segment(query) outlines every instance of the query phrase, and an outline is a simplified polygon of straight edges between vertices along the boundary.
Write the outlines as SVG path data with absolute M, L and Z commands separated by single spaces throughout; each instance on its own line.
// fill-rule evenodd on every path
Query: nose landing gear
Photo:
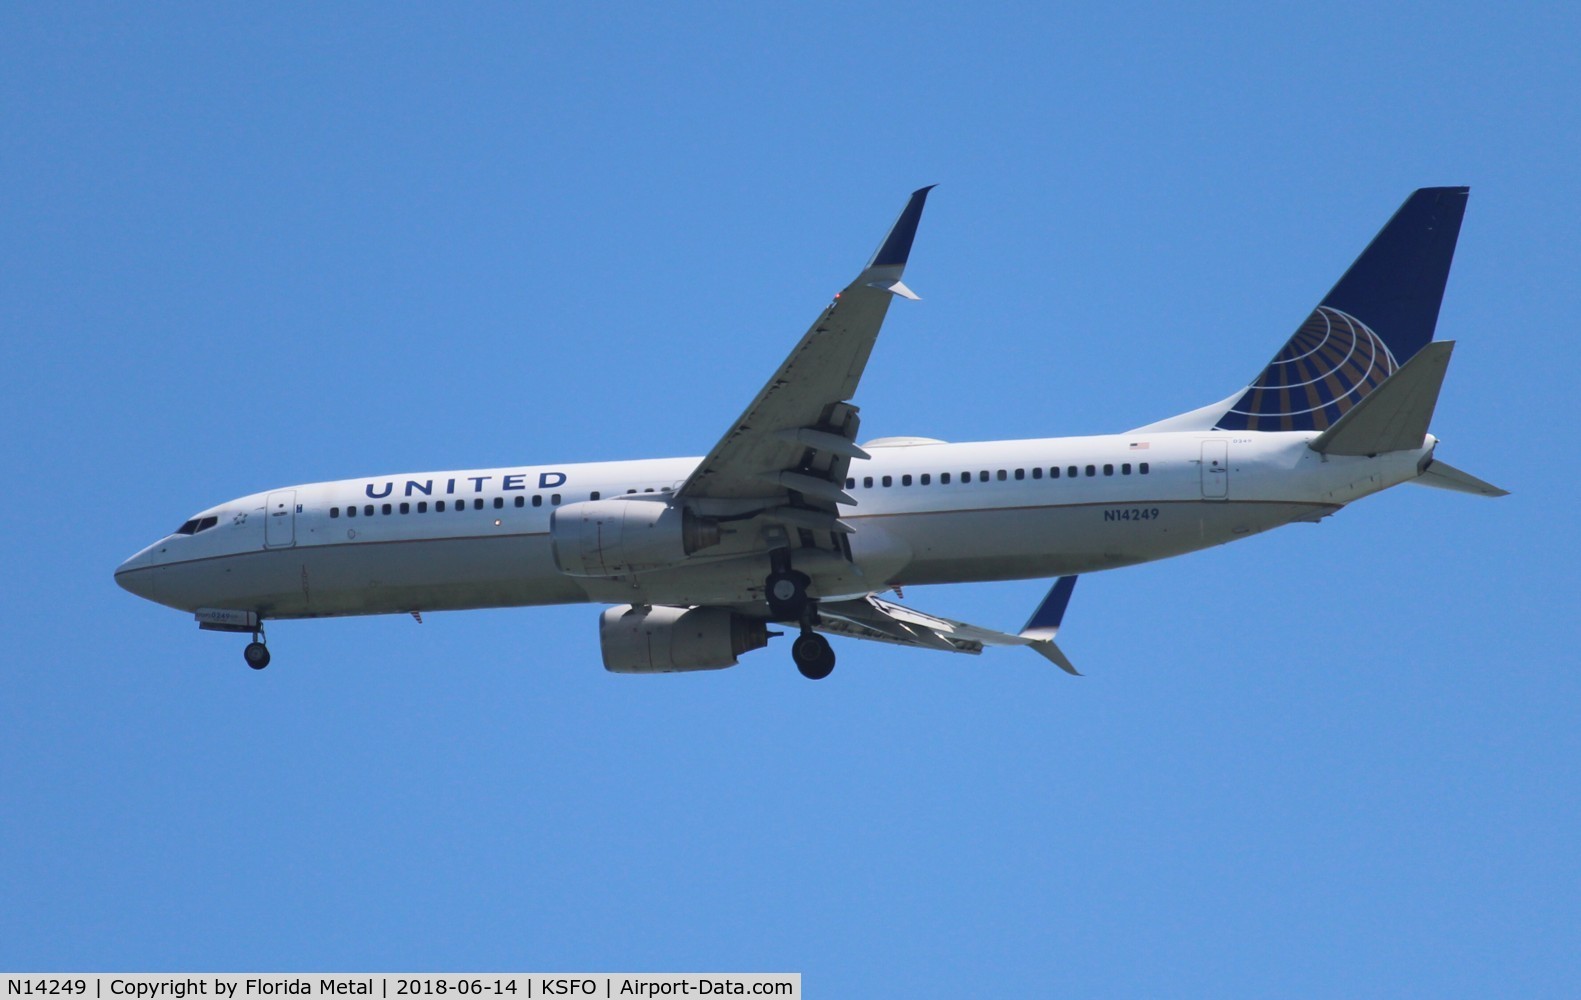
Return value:
M 269 665 L 271 658 L 268 648 L 262 641 L 252 641 L 244 648 L 244 658 L 248 666 L 255 670 L 261 670 Z
M 271 660 L 270 654 L 265 642 L 265 638 L 261 628 L 253 633 L 253 640 L 244 649 L 244 659 L 248 666 L 255 670 L 261 670 L 268 666 Z
M 195 618 L 201 630 L 231 633 L 251 634 L 253 640 L 244 648 L 244 659 L 248 666 L 255 670 L 261 670 L 269 665 L 271 657 L 266 645 L 262 617 L 256 612 L 231 609 L 219 609 L 206 608 L 195 611 Z

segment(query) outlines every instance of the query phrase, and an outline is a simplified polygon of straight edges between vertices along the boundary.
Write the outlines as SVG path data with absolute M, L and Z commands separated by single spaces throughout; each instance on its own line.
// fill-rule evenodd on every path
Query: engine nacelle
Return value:
M 674 565 L 697 550 L 719 543 L 720 535 L 718 524 L 660 499 L 617 498 L 573 503 L 557 508 L 552 515 L 550 531 L 555 562 L 561 571 L 571 576 L 608 578 Z
M 717 669 L 736 665 L 739 654 L 766 646 L 768 638 L 766 622 L 718 608 L 635 607 L 626 604 L 605 610 L 600 617 L 600 642 L 605 669 L 614 673 L 639 674 Z

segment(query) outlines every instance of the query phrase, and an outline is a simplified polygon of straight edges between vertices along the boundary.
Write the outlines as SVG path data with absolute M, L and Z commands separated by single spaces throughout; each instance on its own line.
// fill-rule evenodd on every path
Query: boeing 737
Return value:
M 1186 554 L 1295 522 L 1317 522 L 1353 501 L 1406 482 L 1495 497 L 1506 492 L 1442 462 L 1429 427 L 1454 343 L 1432 341 L 1469 190 L 1446 186 L 1413 193 L 1252 383 L 1217 403 L 1113 435 L 963 443 L 899 436 L 858 443 L 860 378 L 892 300 L 918 298 L 901 282 L 929 189 L 915 192 L 865 268 L 824 311 L 706 456 L 384 475 L 269 489 L 203 510 L 120 565 L 114 577 L 130 593 L 194 614 L 199 628 L 252 635 L 244 659 L 255 670 L 269 665 L 265 621 L 570 603 L 607 604 L 598 622 L 603 663 L 613 673 L 656 673 L 724 668 L 788 630 L 792 660 L 806 678 L 826 678 L 836 662 L 827 634 L 974 655 L 990 645 L 1027 646 L 1071 674 L 1077 671 L 1054 640 L 1078 575 Z M 1056 577 L 1047 596 L 1018 633 L 1001 632 L 913 610 L 888 599 L 906 585 Z

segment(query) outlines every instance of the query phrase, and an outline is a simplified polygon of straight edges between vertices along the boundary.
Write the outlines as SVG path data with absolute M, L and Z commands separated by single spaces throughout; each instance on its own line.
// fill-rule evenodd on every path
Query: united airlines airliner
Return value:
M 274 488 L 203 509 L 116 569 L 117 583 L 136 595 L 193 614 L 200 628 L 251 635 L 244 660 L 257 670 L 269 665 L 265 621 L 568 603 L 608 604 L 597 621 L 604 666 L 622 674 L 723 669 L 787 631 L 793 661 L 806 678 L 824 678 L 835 666 L 829 635 L 961 653 L 996 645 L 1026 646 L 1072 674 L 1076 669 L 1054 640 L 1078 575 L 1189 553 L 1295 522 L 1317 522 L 1357 499 L 1406 482 L 1495 497 L 1506 492 L 1440 461 L 1429 426 L 1454 343 L 1432 341 L 1469 190 L 1449 186 L 1414 192 L 1250 385 L 1215 404 L 1112 435 L 955 443 L 914 436 L 859 442 L 858 384 L 891 301 L 917 298 L 901 280 L 929 190 L 916 191 L 866 267 L 828 306 L 706 456 L 621 462 L 528 464 L 486 469 L 394 474 Z M 1023 629 L 1011 634 L 917 611 L 888 599 L 905 585 L 1054 577 L 1054 583 Z

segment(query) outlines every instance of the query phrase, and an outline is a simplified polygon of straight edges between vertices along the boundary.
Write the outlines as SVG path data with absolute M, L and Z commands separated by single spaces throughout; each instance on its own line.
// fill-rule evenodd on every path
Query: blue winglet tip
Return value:
M 928 193 L 938 185 L 929 185 L 913 192 L 907 204 L 883 242 L 869 263 L 868 267 L 904 266 L 908 259 Z
M 1058 631 L 1071 598 L 1077 577 L 1073 575 L 1058 578 L 1044 599 L 1033 614 L 1022 631 L 1023 636 L 1034 635 L 1051 638 Z

